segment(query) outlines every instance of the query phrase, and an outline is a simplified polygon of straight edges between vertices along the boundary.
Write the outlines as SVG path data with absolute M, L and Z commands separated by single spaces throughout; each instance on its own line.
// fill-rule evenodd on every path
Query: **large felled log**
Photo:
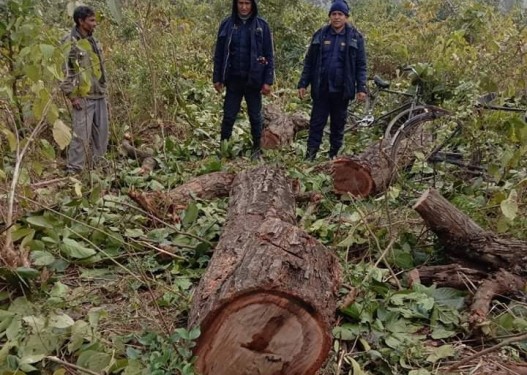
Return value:
M 405 131 L 401 131 L 400 135 L 396 138 L 397 142 L 391 139 L 389 134 L 385 134 L 385 138 L 369 146 L 360 154 L 354 157 L 342 156 L 333 161 L 332 168 L 334 191 L 339 194 L 348 193 L 357 197 L 365 197 L 375 194 L 384 192 L 390 185 L 399 172 L 405 170 L 415 162 L 416 155 L 421 154 L 427 157 L 432 153 L 438 140 L 436 132 L 445 125 L 433 123 L 433 120 L 444 117 L 448 118 L 449 112 L 438 107 L 426 106 L 421 108 L 422 114 L 411 118 L 412 124 L 405 123 Z
M 261 140 L 261 147 L 265 149 L 275 149 L 292 142 L 296 133 L 301 130 L 309 128 L 309 118 L 305 115 L 296 113 L 291 115 L 283 113 L 276 105 L 269 105 L 264 108 L 264 127 Z
M 334 191 L 338 194 L 344 194 L 348 193 L 357 197 L 365 197 L 383 192 L 389 187 L 397 172 L 404 169 L 412 164 L 415 159 L 415 152 L 408 152 L 408 148 L 406 144 L 400 144 L 400 151 L 394 161 L 391 156 L 391 149 L 387 140 L 380 140 L 366 148 L 362 153 L 355 157 L 351 156 L 340 156 L 332 162 L 331 169 Z M 412 137 L 414 151 L 419 151 L 419 147 L 426 148 L 431 137 L 424 135 Z M 422 133 L 424 129 L 417 129 L 417 131 Z M 415 141 L 419 139 L 419 143 Z
M 141 206 L 144 210 L 157 217 L 168 219 L 174 219 L 178 217 L 178 212 L 186 208 L 189 203 L 195 198 L 204 199 L 211 199 L 224 197 L 228 196 L 235 174 L 228 172 L 215 172 L 208 174 L 196 177 L 181 185 L 173 189 L 166 191 L 160 191 L 142 192 L 133 190 L 129 192 L 129 196 Z
M 519 240 L 502 238 L 491 232 L 484 230 L 465 214 L 460 211 L 434 189 L 429 189 L 420 198 L 413 207 L 421 216 L 427 225 L 438 237 L 446 252 L 454 257 L 466 259 L 477 269 L 490 270 L 506 269 L 520 276 L 526 272 L 527 250 L 527 243 Z
M 206 273 L 196 290 L 189 318 L 189 326 L 200 326 L 202 331 L 195 352 L 198 357 L 196 364 L 198 371 L 204 375 L 234 375 L 251 374 L 274 375 L 302 375 L 315 374 L 326 359 L 331 343 L 330 330 L 333 322 L 336 305 L 336 295 L 340 280 L 340 269 L 337 259 L 318 241 L 295 226 L 295 199 L 290 183 L 280 170 L 264 166 L 252 170 L 239 173 L 234 180 L 230 196 L 228 214 L 225 226 Z
M 465 267 L 457 266 L 451 266 L 447 274 L 443 275 L 443 279 L 451 275 L 450 286 L 459 286 L 468 280 L 464 280 L 461 276 L 455 277 L 453 273 L 455 269 L 472 276 L 471 281 L 478 286 L 470 309 L 471 313 L 469 320 L 474 324 L 481 323 L 489 312 L 491 301 L 497 295 L 507 294 L 524 288 L 526 284 L 525 278 L 527 254 L 527 243 L 516 239 L 504 239 L 491 232 L 484 230 L 469 217 L 460 211 L 443 197 L 435 189 L 429 189 L 420 198 L 413 207 L 421 216 L 429 228 L 436 234 L 446 253 L 453 258 L 463 260 Z M 488 272 L 487 277 L 482 279 L 482 272 Z M 438 272 L 437 277 L 442 276 Z

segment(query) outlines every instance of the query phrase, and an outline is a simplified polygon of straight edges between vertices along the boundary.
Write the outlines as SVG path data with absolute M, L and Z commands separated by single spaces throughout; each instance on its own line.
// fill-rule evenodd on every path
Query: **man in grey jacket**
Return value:
M 75 24 L 71 32 L 63 41 L 71 43 L 71 47 L 66 65 L 66 79 L 61 83 L 61 88 L 71 102 L 73 109 L 73 135 L 68 153 L 67 170 L 71 173 L 78 173 L 87 165 L 91 168 L 95 162 L 105 154 L 108 143 L 108 114 L 106 98 L 106 77 L 101 49 L 98 43 L 93 36 L 96 25 L 95 13 L 92 8 L 85 6 L 79 6 L 74 11 L 73 17 Z

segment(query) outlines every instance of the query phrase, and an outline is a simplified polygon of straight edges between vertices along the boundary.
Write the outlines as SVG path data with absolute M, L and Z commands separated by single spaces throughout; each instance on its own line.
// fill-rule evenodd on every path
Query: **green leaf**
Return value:
M 32 268 L 26 267 L 19 267 L 15 270 L 19 277 L 20 277 L 24 279 L 34 279 L 38 277 L 39 277 L 40 273 L 38 270 Z
M 353 371 L 353 375 L 366 375 L 366 374 L 362 369 L 360 365 L 355 359 L 351 358 L 350 357 Z
M 97 372 L 103 372 L 106 368 L 110 366 L 112 358 L 110 354 L 99 352 L 92 350 L 88 350 L 81 353 L 78 358 L 76 364 L 81 367 Z
M 30 216 L 26 218 L 26 221 L 30 224 L 34 226 L 42 228 L 53 229 L 53 226 L 51 221 L 48 217 L 42 216 Z
M 71 129 L 67 126 L 59 119 L 54 122 L 53 129 L 53 137 L 55 141 L 58 145 L 61 150 L 65 149 L 70 143 L 72 138 Z
M 44 58 L 46 59 L 50 59 L 54 55 L 55 47 L 51 45 L 47 44 L 40 44 L 40 51 L 41 51 Z
M 455 348 L 451 345 L 444 345 L 442 346 L 434 349 L 432 354 L 427 357 L 426 361 L 433 363 L 435 363 L 440 360 L 443 359 L 454 356 L 456 352 Z
M 96 254 L 96 251 L 90 248 L 85 247 L 80 243 L 74 240 L 67 238 L 65 238 L 60 246 L 61 251 L 66 255 L 73 258 L 78 259 L 84 259 L 92 256 Z
M 33 237 L 35 233 L 35 230 L 31 228 L 23 227 L 18 229 L 17 229 L 12 232 L 12 239 L 13 241 L 17 241 L 27 236 Z
M 9 147 L 10 152 L 15 152 L 17 148 L 17 140 L 16 135 L 5 127 L 2 130 L 2 132 L 5 136 L 7 139 Z
M 71 317 L 66 314 L 54 314 L 49 317 L 49 325 L 54 328 L 63 329 L 69 328 L 69 327 L 73 326 L 75 322 Z
M 33 251 L 30 253 L 31 261 L 32 259 L 32 264 L 36 266 L 46 266 L 50 265 L 55 262 L 55 257 L 50 253 L 46 251 Z
M 188 226 L 193 223 L 194 223 L 198 216 L 198 208 L 195 202 L 191 202 L 188 206 L 186 210 L 184 211 L 184 215 L 182 221 L 183 226 L 187 227 Z
M 513 189 L 510 193 L 508 198 L 505 200 L 501 202 L 500 207 L 503 214 L 506 218 L 510 220 L 514 220 L 516 218 L 518 211 L 518 202 L 517 204 L 518 196 L 516 190 Z
M 90 331 L 90 327 L 88 323 L 84 321 L 76 321 L 71 329 L 71 335 L 69 344 L 67 345 L 68 351 L 71 355 L 79 349 L 80 349 L 85 340 L 89 340 L 91 337 Z
M 142 229 L 134 229 L 126 228 L 125 233 L 126 236 L 132 238 L 136 238 L 144 236 L 144 233 Z
M 119 23 L 123 22 L 122 21 L 122 8 L 121 4 L 119 0 L 106 0 L 106 2 L 111 13 L 113 18 Z

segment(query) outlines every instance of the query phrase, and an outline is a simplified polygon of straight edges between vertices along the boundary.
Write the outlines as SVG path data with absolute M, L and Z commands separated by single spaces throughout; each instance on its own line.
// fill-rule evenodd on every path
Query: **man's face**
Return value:
M 95 16 L 89 16 L 84 19 L 80 19 L 79 22 L 79 28 L 83 31 L 88 35 L 92 34 L 96 27 L 96 20 Z
M 348 17 L 343 13 L 339 11 L 335 11 L 330 14 L 330 23 L 333 28 L 337 30 L 338 30 L 342 29 L 345 25 L 348 19 Z
M 250 0 L 237 0 L 237 6 L 238 14 L 243 17 L 245 17 L 251 14 L 252 10 L 252 1 Z

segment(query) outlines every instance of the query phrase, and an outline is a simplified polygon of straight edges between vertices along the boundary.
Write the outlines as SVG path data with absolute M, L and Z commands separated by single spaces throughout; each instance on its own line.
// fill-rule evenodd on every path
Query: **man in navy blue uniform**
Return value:
M 259 159 L 261 155 L 260 143 L 262 130 L 262 94 L 269 96 L 274 79 L 274 63 L 272 34 L 267 22 L 258 16 L 258 10 L 256 0 L 233 0 L 232 15 L 223 20 L 219 28 L 214 55 L 214 61 L 213 82 L 215 90 L 220 94 L 226 86 L 226 94 L 224 102 L 220 141 L 230 139 L 235 121 L 240 109 L 242 98 L 246 101 L 251 128 L 252 142 L 252 159 Z
M 364 101 L 367 95 L 366 80 L 367 75 L 366 56 L 363 36 L 348 22 L 349 8 L 346 2 L 342 0 L 337 0 L 332 3 L 329 12 L 329 24 L 316 31 L 313 36 L 304 61 L 303 71 L 298 86 L 299 97 L 304 98 L 307 86 L 311 85 L 311 96 L 313 100 L 306 157 L 310 161 L 314 160 L 322 142 L 323 130 L 327 122 L 328 116 L 330 117 L 330 145 L 329 158 L 336 157 L 342 145 L 349 101 L 356 97 L 360 101 Z

